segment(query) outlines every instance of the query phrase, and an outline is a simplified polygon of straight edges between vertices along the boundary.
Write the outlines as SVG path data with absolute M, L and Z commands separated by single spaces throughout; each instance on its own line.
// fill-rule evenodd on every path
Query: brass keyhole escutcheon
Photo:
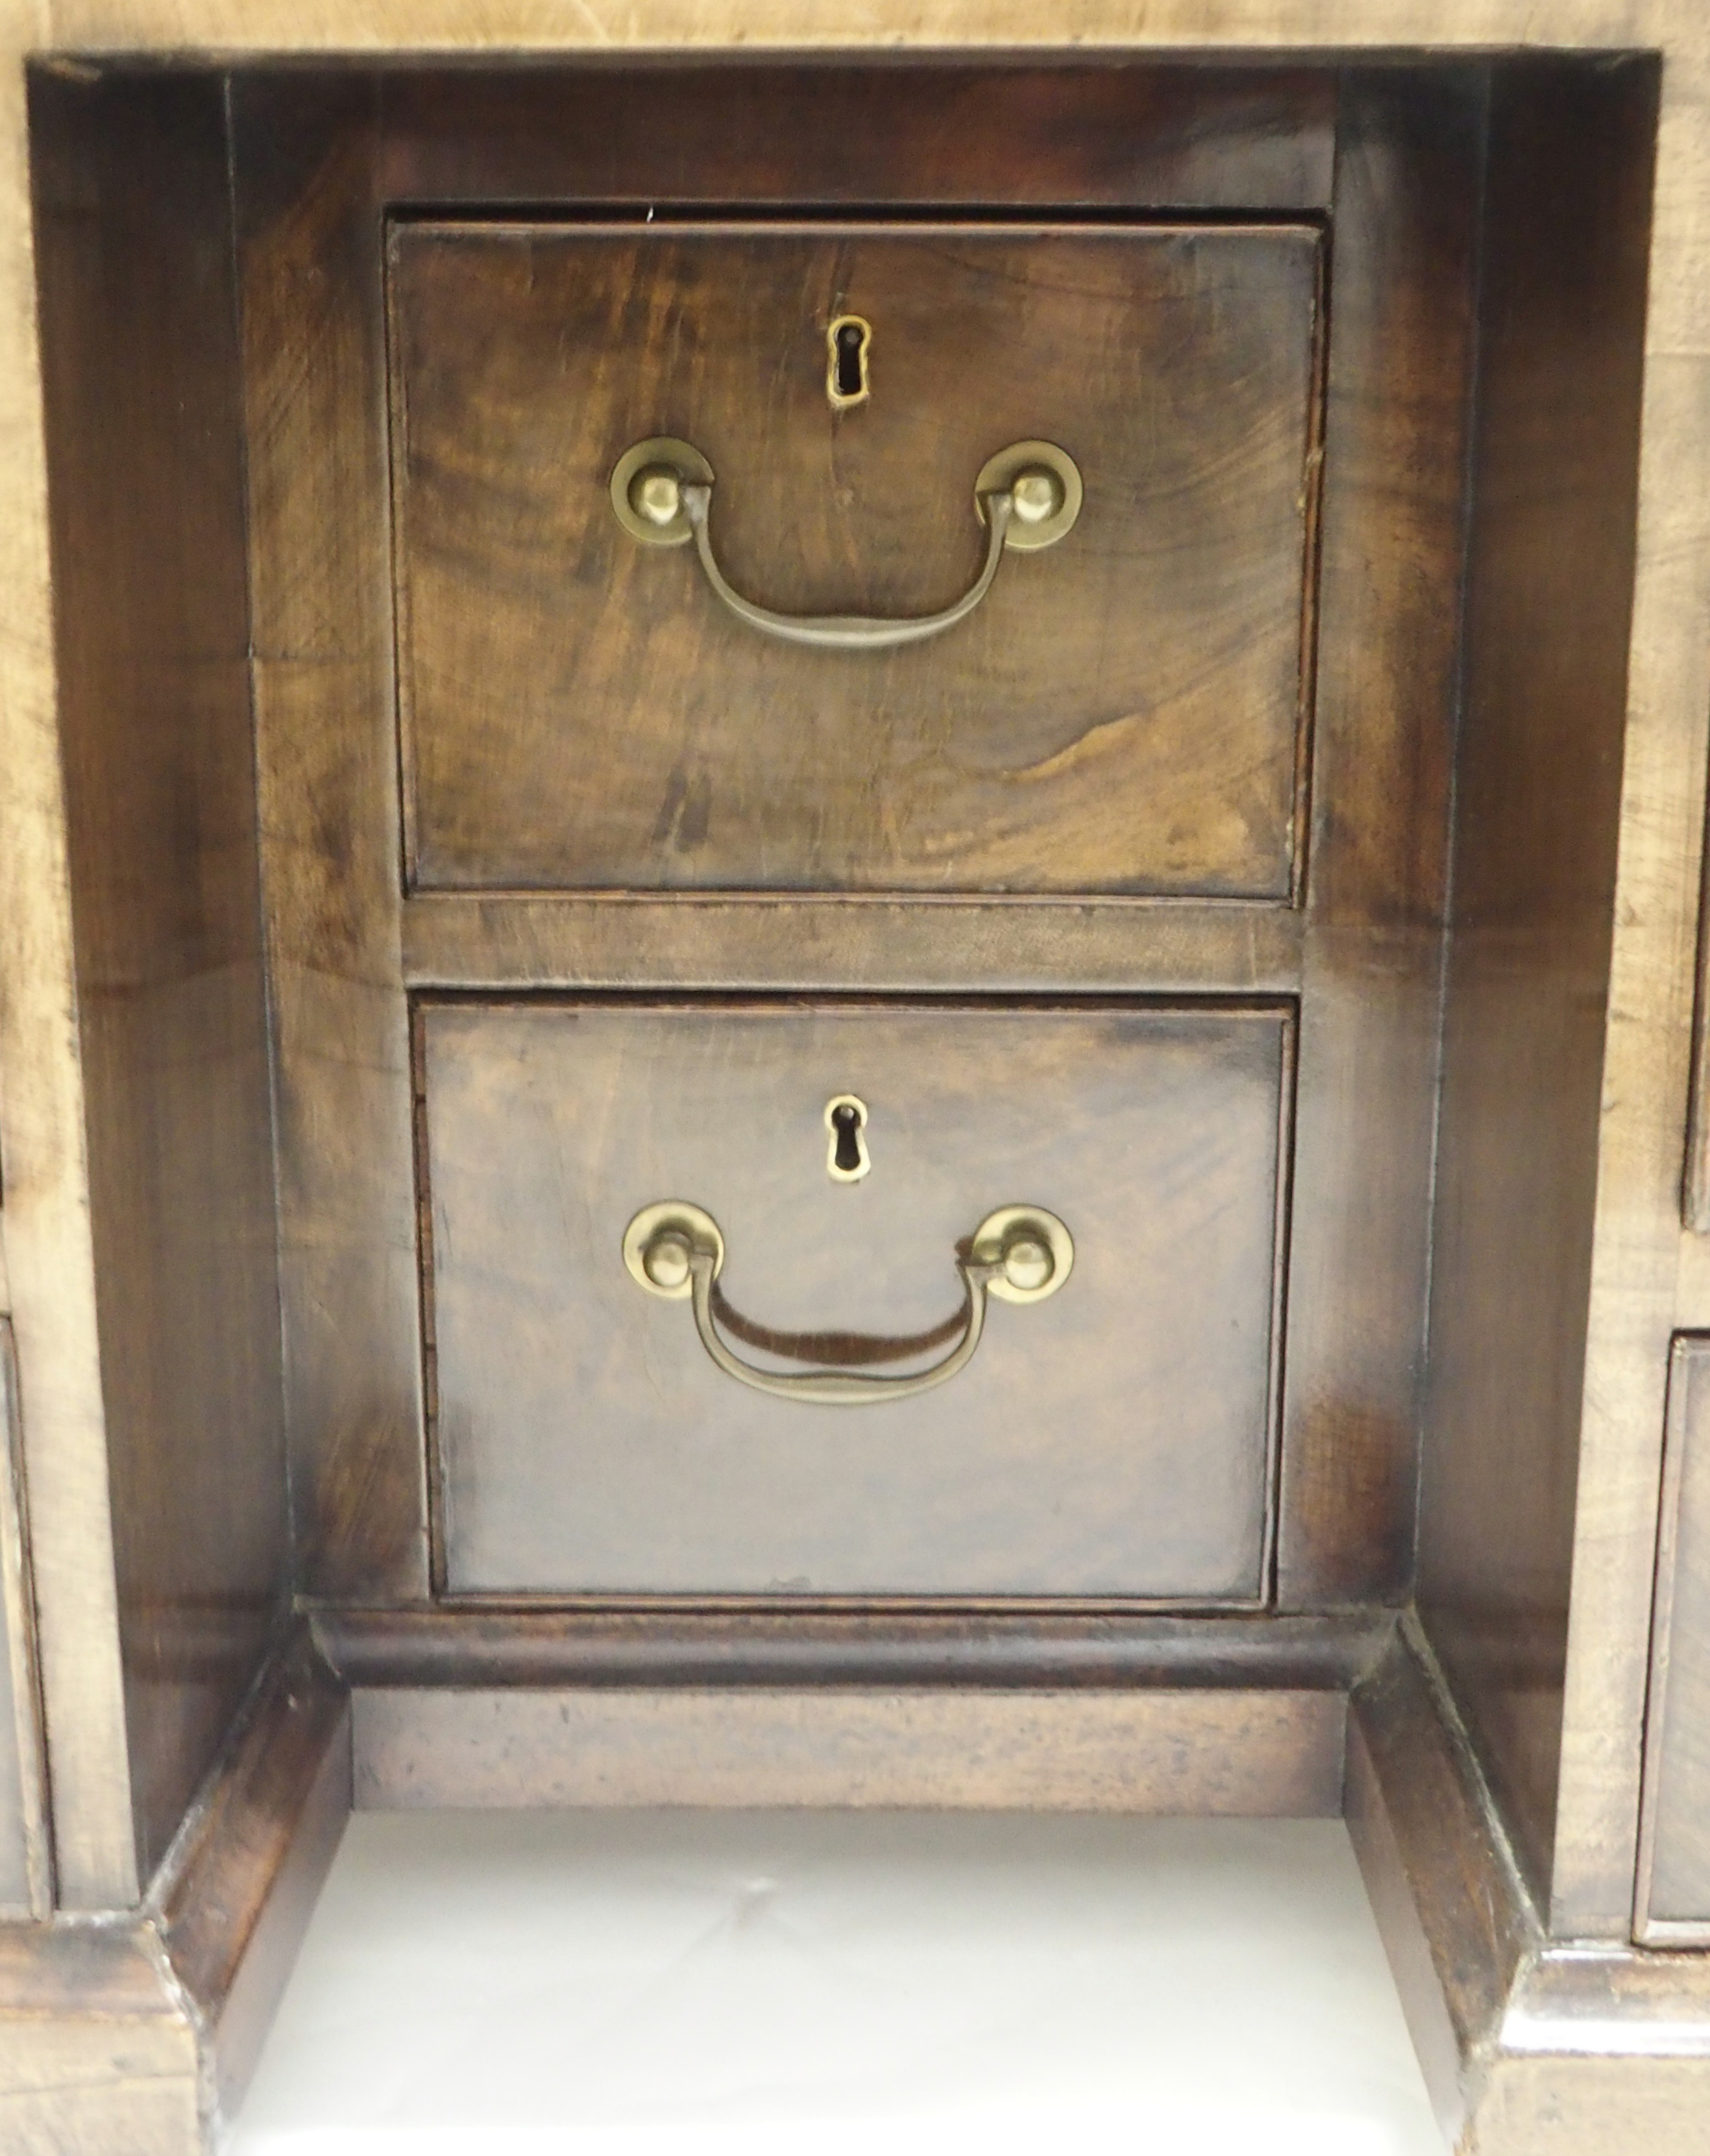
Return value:
M 836 317 L 827 327 L 828 364 L 826 382 L 828 399 L 834 411 L 845 410 L 865 402 L 870 395 L 869 355 L 872 336 L 870 324 L 858 316 L 846 315 Z
M 868 1116 L 866 1104 L 853 1094 L 834 1096 L 827 1104 L 823 1119 L 830 1135 L 826 1170 L 834 1181 L 850 1183 L 859 1181 L 869 1173 L 871 1163 L 865 1134 Z

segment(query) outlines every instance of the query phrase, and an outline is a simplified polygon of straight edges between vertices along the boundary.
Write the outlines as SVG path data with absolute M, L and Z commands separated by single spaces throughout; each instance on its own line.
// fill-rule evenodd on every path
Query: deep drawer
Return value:
M 400 682 L 410 873 L 417 887 L 1076 891 L 1286 900 L 1295 879 L 1315 449 L 1320 234 L 1309 226 L 616 226 L 464 222 L 398 224 L 389 249 Z M 966 620 L 932 640 L 876 652 L 801 649 L 732 616 L 691 545 L 645 546 L 619 522 L 609 483 L 626 450 L 655 436 L 686 440 L 715 475 L 706 532 L 731 588 L 775 613 L 914 618 L 942 610 L 973 584 L 989 554 L 975 484 L 994 452 L 1040 439 L 1069 454 L 1085 490 L 1078 521 L 1055 545 L 1004 553 L 989 591 Z M 870 333 L 851 382 L 865 398 L 836 405 L 831 332 L 847 320 Z
M 429 1004 L 420 1010 L 442 1578 L 450 1593 L 685 1593 L 1130 1596 L 1199 1603 L 1261 1598 L 1270 1507 L 1280 1265 L 1279 1163 L 1286 1157 L 1291 1021 L 1278 1009 Z M 625 1227 L 659 1201 L 691 1201 L 721 1229 L 725 1257 L 711 1312 L 644 1291 L 624 1265 Z M 1019 1303 L 983 1291 L 967 1245 L 983 1219 L 1008 1206 L 1055 1214 L 1072 1236 L 1072 1262 L 1055 1293 Z M 934 1370 L 962 1350 L 976 1300 L 986 1323 L 964 1364 L 930 1389 L 849 1405 L 763 1391 L 716 1362 L 697 1328 L 706 1313 L 716 1348 L 752 1374 L 892 1379 Z M 856 1147 L 831 1107 L 845 1096 L 865 1111 Z

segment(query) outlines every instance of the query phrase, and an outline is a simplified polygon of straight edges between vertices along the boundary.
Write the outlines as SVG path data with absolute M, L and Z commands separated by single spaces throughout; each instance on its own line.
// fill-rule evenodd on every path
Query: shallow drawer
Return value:
M 1261 1598 L 1271 1477 L 1280 1160 L 1285 1156 L 1291 1024 L 1278 1009 L 431 1004 L 420 1010 L 441 1573 L 449 1591 L 1135 1596 L 1204 1603 Z M 632 1223 L 655 1206 L 686 1222 L 695 1208 L 721 1235 L 723 1265 L 703 1299 L 678 1250 L 660 1272 L 686 1299 L 644 1286 Z M 1020 1209 L 1024 1233 L 1002 1258 L 1004 1209 Z M 863 1394 L 855 1404 L 803 1394 L 842 1389 Z
M 1289 896 L 1294 874 L 1314 448 L 1320 234 L 1307 227 L 583 226 L 460 222 L 398 223 L 389 248 L 402 721 L 409 868 L 418 886 L 960 890 Z M 989 557 L 976 482 L 995 452 L 1036 440 L 1068 454 L 1083 490 L 1078 521 L 1051 546 L 1004 551 L 989 592 L 960 624 L 927 641 L 875 651 L 803 648 L 736 618 L 716 593 L 680 515 L 676 546 L 642 544 L 618 517 L 609 483 L 626 450 L 656 436 L 686 441 L 713 473 L 706 537 L 730 588 L 776 614 L 922 617 L 970 590 Z M 860 340 L 838 402 L 837 325 Z

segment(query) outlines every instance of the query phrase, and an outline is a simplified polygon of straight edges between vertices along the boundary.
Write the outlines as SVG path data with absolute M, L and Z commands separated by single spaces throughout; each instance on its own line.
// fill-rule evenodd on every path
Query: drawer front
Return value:
M 441 1575 L 451 1594 L 669 1593 L 1117 1597 L 1246 1604 L 1262 1599 L 1271 1481 L 1279 1187 L 1291 1054 L 1290 1020 L 1281 1010 L 567 1004 L 430 1004 L 420 1010 Z M 690 1200 L 723 1233 L 713 1337 L 752 1373 L 894 1378 L 937 1368 L 964 1347 L 970 1306 L 983 1300 L 984 1327 L 962 1368 L 931 1389 L 850 1406 L 757 1389 L 709 1354 L 695 1303 L 647 1292 L 624 1265 L 625 1229 L 644 1207 Z M 1048 1209 L 1072 1236 L 1072 1260 L 1055 1292 L 1027 1301 L 964 1291 L 957 1255 L 986 1216 L 1006 1206 Z M 863 1106 L 864 1173 L 829 1110 L 845 1096 Z
M 704 227 L 408 223 L 393 227 L 389 248 L 401 715 L 410 872 L 416 886 L 1101 892 L 1286 900 L 1296 871 L 1321 245 L 1312 228 Z M 1005 552 L 988 595 L 961 624 L 931 640 L 874 652 L 802 649 L 736 619 L 711 589 L 693 546 L 643 546 L 618 521 L 609 483 L 624 452 L 649 437 L 680 437 L 703 454 L 715 475 L 707 533 L 731 587 L 773 612 L 916 617 L 945 608 L 975 582 L 987 552 L 974 484 L 988 459 L 1012 444 L 1041 439 L 1068 452 L 1085 490 L 1078 522 L 1051 547 Z M 844 316 L 867 325 L 864 401 L 834 408 L 828 334 Z

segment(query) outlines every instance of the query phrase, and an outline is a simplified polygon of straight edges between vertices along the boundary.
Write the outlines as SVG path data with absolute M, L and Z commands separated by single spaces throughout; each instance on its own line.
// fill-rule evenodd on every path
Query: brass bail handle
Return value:
M 715 474 L 706 459 L 689 443 L 662 436 L 634 444 L 619 460 L 609 481 L 614 510 L 624 530 L 645 546 L 673 547 L 693 542 L 709 584 L 722 604 L 747 625 L 782 640 L 821 649 L 850 650 L 889 649 L 939 635 L 971 614 L 989 592 L 1005 552 L 1032 552 L 1053 545 L 1073 527 L 1082 506 L 1083 489 L 1078 469 L 1065 450 L 1043 441 L 1018 442 L 989 459 L 975 478 L 974 511 L 989 531 L 985 558 L 976 581 L 960 598 L 936 614 L 904 617 L 792 615 L 776 612 L 739 593 L 727 580 L 714 555 L 709 525 Z
M 942 1359 L 923 1372 L 901 1376 L 875 1376 L 839 1369 L 809 1369 L 797 1374 L 766 1370 L 742 1360 L 728 1345 L 716 1327 L 713 1290 L 726 1257 L 723 1235 L 710 1214 L 691 1203 L 671 1200 L 645 1206 L 629 1224 L 623 1240 L 623 1260 L 632 1278 L 647 1292 L 666 1300 L 690 1300 L 698 1334 L 707 1355 L 721 1372 L 753 1389 L 791 1400 L 852 1407 L 906 1399 L 944 1384 L 972 1361 L 983 1332 L 989 1297 L 1021 1305 L 1045 1300 L 1066 1283 L 1075 1263 L 1072 1238 L 1062 1220 L 1040 1207 L 1005 1206 L 989 1214 L 953 1258 L 964 1291 L 965 1319 L 961 1337 Z

